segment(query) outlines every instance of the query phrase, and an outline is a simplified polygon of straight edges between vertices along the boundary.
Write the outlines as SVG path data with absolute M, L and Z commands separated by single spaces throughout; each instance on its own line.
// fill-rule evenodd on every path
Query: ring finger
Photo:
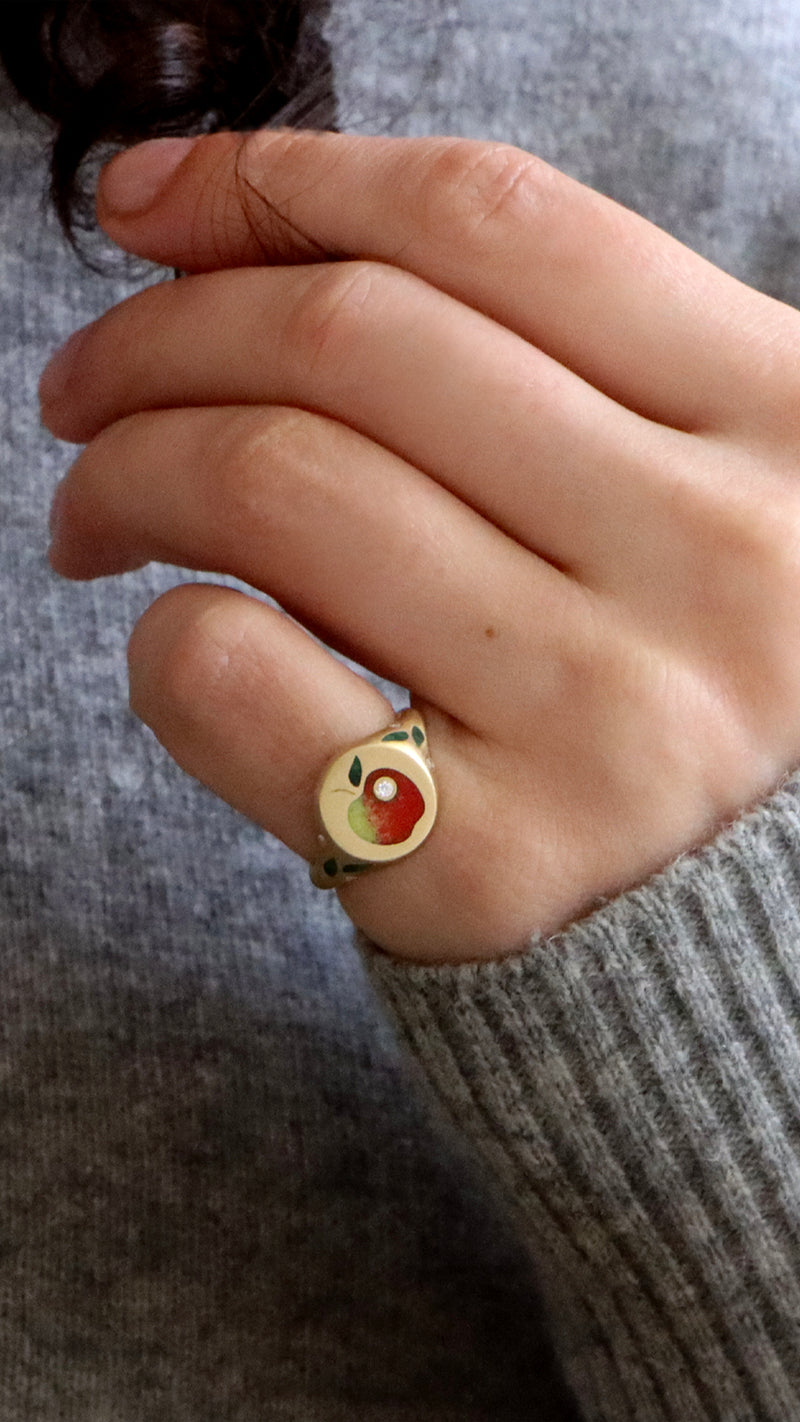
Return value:
M 497 729 L 499 716 L 511 717 L 537 697 L 526 681 L 526 668 L 535 666 L 538 695 L 546 689 L 548 661 L 557 675 L 565 638 L 575 647 L 585 639 L 585 596 L 569 578 L 532 556 L 422 473 L 346 426 L 306 411 L 276 407 L 161 411 L 138 414 L 107 428 L 81 455 L 63 484 L 51 561 L 62 575 L 79 578 L 109 575 L 154 559 L 234 575 L 275 597 L 290 612 L 365 665 L 403 685 L 477 730 Z M 520 668 L 518 686 L 499 693 L 508 664 Z

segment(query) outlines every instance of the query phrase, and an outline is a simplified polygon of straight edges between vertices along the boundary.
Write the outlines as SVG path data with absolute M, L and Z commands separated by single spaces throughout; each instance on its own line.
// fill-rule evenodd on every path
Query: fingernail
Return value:
M 48 552 L 48 557 L 52 565 L 56 565 L 63 540 L 62 536 L 65 516 L 66 492 L 65 488 L 66 480 L 62 480 L 57 486 L 52 501 L 49 517 L 50 546 Z
M 181 137 L 148 140 L 116 156 L 103 171 L 100 181 L 99 194 L 104 210 L 110 215 L 125 217 L 143 214 L 151 208 L 171 176 L 196 143 L 198 139 Z
M 55 540 L 59 535 L 63 514 L 65 499 L 64 481 L 62 480 L 56 487 L 51 506 L 48 526 L 51 539 Z
M 40 405 L 54 404 L 58 401 L 65 388 L 77 354 L 85 338 L 89 327 L 84 327 L 77 331 L 55 352 L 44 369 L 39 380 L 38 392 Z

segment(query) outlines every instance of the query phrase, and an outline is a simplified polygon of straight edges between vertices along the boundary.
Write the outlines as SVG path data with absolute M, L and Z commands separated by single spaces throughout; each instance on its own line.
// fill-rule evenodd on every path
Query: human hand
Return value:
M 136 294 L 86 329 L 42 379 L 43 420 L 57 437 L 86 444 L 59 493 L 52 565 L 67 578 L 98 578 L 157 560 L 232 574 L 275 596 L 291 618 L 231 589 L 183 585 L 160 598 L 137 625 L 130 645 L 131 704 L 185 769 L 310 860 L 316 849 L 315 784 L 329 758 L 393 719 L 385 699 L 309 637 L 304 627 L 409 691 L 425 715 L 440 788 L 440 819 L 426 844 L 408 858 L 349 884 L 340 897 L 349 915 L 385 951 L 419 960 L 476 959 L 520 950 L 531 931 L 554 932 L 607 896 L 640 882 L 775 786 L 800 759 L 800 315 L 723 274 L 641 219 L 520 152 L 498 144 L 267 132 L 143 146 L 113 160 L 100 181 L 99 218 L 125 249 L 197 275 Z M 155 164 L 184 159 L 155 197 Z

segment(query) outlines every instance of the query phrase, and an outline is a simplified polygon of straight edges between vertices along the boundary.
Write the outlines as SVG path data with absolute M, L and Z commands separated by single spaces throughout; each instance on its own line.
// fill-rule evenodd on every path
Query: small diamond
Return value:
M 388 802 L 394 799 L 397 793 L 397 785 L 394 780 L 387 776 L 379 779 L 375 782 L 373 789 L 374 794 L 377 799 L 384 802 Z

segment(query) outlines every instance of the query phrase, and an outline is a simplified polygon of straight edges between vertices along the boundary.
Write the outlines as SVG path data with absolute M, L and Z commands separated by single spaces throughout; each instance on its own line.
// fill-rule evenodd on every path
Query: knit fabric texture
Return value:
M 565 933 L 532 942 L 526 954 L 498 963 L 460 967 L 405 967 L 366 949 L 372 975 L 434 1090 L 506 1196 L 546 1286 L 549 1318 L 584 1417 L 652 1422 L 720 1418 L 749 1422 L 779 1422 L 800 1415 L 800 867 L 800 778 L 793 779 L 759 813 L 746 817 L 703 851 L 686 856 L 642 890 L 623 895 Z

